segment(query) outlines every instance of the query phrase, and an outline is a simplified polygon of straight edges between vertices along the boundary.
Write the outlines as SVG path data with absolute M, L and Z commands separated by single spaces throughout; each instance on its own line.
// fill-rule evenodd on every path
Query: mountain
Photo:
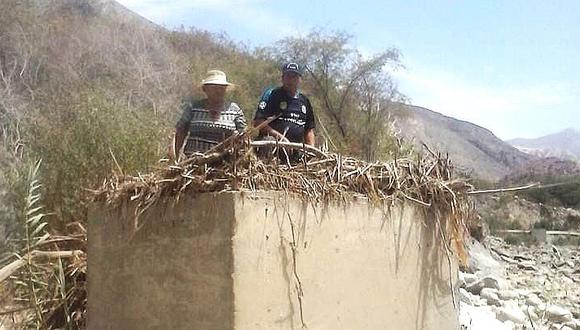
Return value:
M 56 12 L 61 16 L 68 12 L 76 14 L 85 17 L 102 17 L 110 20 L 121 21 L 127 23 L 137 23 L 144 27 L 159 27 L 159 26 L 125 7 L 115 0 L 31 0 L 32 8 L 41 14 L 51 11 Z
M 557 177 L 559 181 L 565 178 L 570 178 L 576 176 L 580 176 L 580 164 L 574 161 L 552 157 L 547 157 L 545 158 L 537 158 L 526 163 L 519 167 L 514 169 L 500 181 L 500 184 L 510 185 L 515 184 L 522 184 L 540 181 L 543 183 L 550 183 L 551 178 Z
M 143 30 L 159 30 L 164 28 L 127 8 L 115 0 L 26 0 L 31 2 L 29 9 L 33 10 L 35 14 L 41 16 L 46 15 L 54 17 L 63 17 L 67 15 L 70 17 L 74 17 L 86 19 L 91 18 L 108 21 L 114 24 L 127 24 Z
M 535 157 L 522 152 L 495 136 L 491 131 L 472 123 L 455 119 L 425 108 L 409 105 L 401 105 L 391 112 L 396 128 L 403 137 L 411 140 L 415 145 L 420 147 L 424 143 L 434 150 L 444 153 L 448 153 L 450 157 L 461 170 L 481 179 L 496 181 L 508 174 L 511 170 L 521 167 Z
M 580 131 L 570 128 L 560 132 L 533 139 L 527 139 L 519 138 L 506 141 L 521 151 L 540 157 L 554 157 L 567 160 L 580 161 Z

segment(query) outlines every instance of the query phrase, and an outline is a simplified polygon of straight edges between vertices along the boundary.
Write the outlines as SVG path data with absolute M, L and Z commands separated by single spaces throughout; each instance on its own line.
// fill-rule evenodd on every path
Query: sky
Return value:
M 287 36 L 304 36 L 314 28 L 345 31 L 353 35 L 353 45 L 364 54 L 371 55 L 392 47 L 400 49 L 405 70 L 394 72 L 400 91 L 410 98 L 412 104 L 424 107 L 458 119 L 469 121 L 490 130 L 500 138 L 509 139 L 518 137 L 533 138 L 571 128 L 580 129 L 580 1 L 491 0 L 469 1 L 378 1 L 364 0 L 337 2 L 310 0 L 278 1 L 252 0 L 117 0 L 121 4 L 154 22 L 168 28 L 193 27 L 214 32 L 224 32 L 234 40 L 253 46 L 267 46 Z

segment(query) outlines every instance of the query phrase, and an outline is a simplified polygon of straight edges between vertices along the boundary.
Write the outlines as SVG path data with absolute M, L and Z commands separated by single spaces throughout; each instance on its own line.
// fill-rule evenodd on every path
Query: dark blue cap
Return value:
M 288 62 L 283 65 L 282 70 L 283 74 L 285 74 L 290 72 L 295 73 L 301 76 L 302 76 L 302 68 L 298 63 L 294 62 Z

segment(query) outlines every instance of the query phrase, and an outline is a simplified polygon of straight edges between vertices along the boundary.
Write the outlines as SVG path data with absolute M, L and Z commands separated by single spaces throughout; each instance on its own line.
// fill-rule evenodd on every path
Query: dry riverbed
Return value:
M 459 274 L 459 288 L 457 296 L 460 301 L 460 320 L 462 329 L 482 330 L 493 329 L 545 329 L 580 330 L 580 250 L 578 246 L 561 246 L 547 245 L 526 247 L 507 244 L 499 238 L 487 237 L 483 245 L 475 241 L 470 246 L 471 256 L 469 269 Z

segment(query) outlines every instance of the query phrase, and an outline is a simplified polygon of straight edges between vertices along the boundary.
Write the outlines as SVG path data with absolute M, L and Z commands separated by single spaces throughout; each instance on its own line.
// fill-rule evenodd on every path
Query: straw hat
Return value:
M 233 86 L 233 84 L 227 81 L 226 75 L 223 71 L 217 70 L 211 70 L 207 72 L 206 78 L 201 81 L 201 85 L 218 85 L 229 86 Z

